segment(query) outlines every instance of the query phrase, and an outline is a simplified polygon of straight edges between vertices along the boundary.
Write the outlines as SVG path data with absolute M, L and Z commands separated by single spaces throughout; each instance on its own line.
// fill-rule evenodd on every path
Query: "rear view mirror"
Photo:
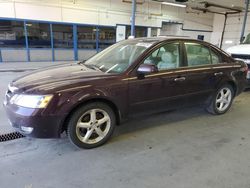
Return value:
M 152 64 L 141 64 L 138 69 L 137 72 L 140 74 L 148 74 L 158 72 L 158 69 L 156 65 Z

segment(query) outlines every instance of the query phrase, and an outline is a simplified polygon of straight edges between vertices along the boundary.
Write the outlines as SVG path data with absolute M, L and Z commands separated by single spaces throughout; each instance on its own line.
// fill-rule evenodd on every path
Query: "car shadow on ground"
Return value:
M 189 108 L 184 108 L 180 110 L 175 110 L 167 111 L 150 115 L 148 116 L 143 116 L 136 118 L 134 118 L 118 126 L 115 131 L 113 138 L 114 140 L 114 137 L 119 137 L 120 135 L 127 134 L 134 132 L 134 133 L 142 130 L 151 129 L 158 127 L 165 126 L 170 126 L 173 124 L 184 121 L 188 119 L 190 119 L 203 116 L 211 116 L 201 107 L 193 107 Z
M 119 126 L 117 126 L 111 139 L 106 145 L 115 144 L 122 141 L 126 140 L 128 137 L 138 135 L 136 134 L 141 134 L 141 131 L 152 129 L 152 130 L 158 128 L 162 126 L 170 126 L 179 122 L 198 117 L 210 116 L 203 108 L 195 107 L 190 108 L 186 108 L 179 110 L 173 111 L 169 111 L 155 114 L 148 116 L 143 116 L 136 118 L 130 120 L 124 123 Z M 39 148 L 45 148 L 49 154 L 49 150 L 60 153 L 70 152 L 80 150 L 72 145 L 68 139 L 66 133 L 61 134 L 61 139 L 43 139 L 27 138 L 27 137 L 11 141 L 8 141 L 8 143 L 5 143 L 5 149 L 10 150 L 7 148 L 16 148 L 16 150 L 13 154 L 22 152 L 26 152 L 30 151 L 39 150 Z M 7 150 L 5 155 L 12 155 Z

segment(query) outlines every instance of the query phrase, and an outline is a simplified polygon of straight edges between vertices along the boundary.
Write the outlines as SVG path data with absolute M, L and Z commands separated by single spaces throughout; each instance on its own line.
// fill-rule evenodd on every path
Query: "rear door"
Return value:
M 213 93 L 223 74 L 220 70 L 214 69 L 214 64 L 219 64 L 220 60 L 219 56 L 215 53 L 211 51 L 210 47 L 197 42 L 184 42 L 183 45 L 184 45 L 186 60 L 186 67 L 187 67 L 185 76 L 186 78 L 186 84 L 190 86 L 186 88 L 185 93 L 187 97 L 189 104 L 197 104 L 204 103 L 209 96 Z

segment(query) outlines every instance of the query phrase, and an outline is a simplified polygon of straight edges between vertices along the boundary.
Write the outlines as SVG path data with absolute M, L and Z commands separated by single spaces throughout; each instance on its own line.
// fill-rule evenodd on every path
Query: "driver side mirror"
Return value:
M 144 75 L 152 73 L 154 73 L 158 72 L 158 69 L 156 65 L 152 64 L 141 64 L 138 69 L 137 71 L 139 74 L 140 75 Z

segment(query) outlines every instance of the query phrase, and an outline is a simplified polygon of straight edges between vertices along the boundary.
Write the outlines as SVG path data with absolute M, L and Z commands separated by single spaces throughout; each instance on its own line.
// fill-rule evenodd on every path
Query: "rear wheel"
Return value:
M 231 85 L 226 84 L 219 89 L 218 89 L 216 93 L 212 98 L 209 105 L 208 104 L 207 110 L 209 113 L 216 114 L 223 114 L 228 111 L 232 104 L 234 96 L 234 91 Z
M 69 121 L 67 131 L 68 137 L 71 142 L 78 147 L 88 149 L 92 148 L 97 147 L 105 143 L 111 136 L 113 132 L 115 125 L 115 116 L 113 110 L 107 105 L 103 103 L 90 103 L 80 108 L 73 113 Z

